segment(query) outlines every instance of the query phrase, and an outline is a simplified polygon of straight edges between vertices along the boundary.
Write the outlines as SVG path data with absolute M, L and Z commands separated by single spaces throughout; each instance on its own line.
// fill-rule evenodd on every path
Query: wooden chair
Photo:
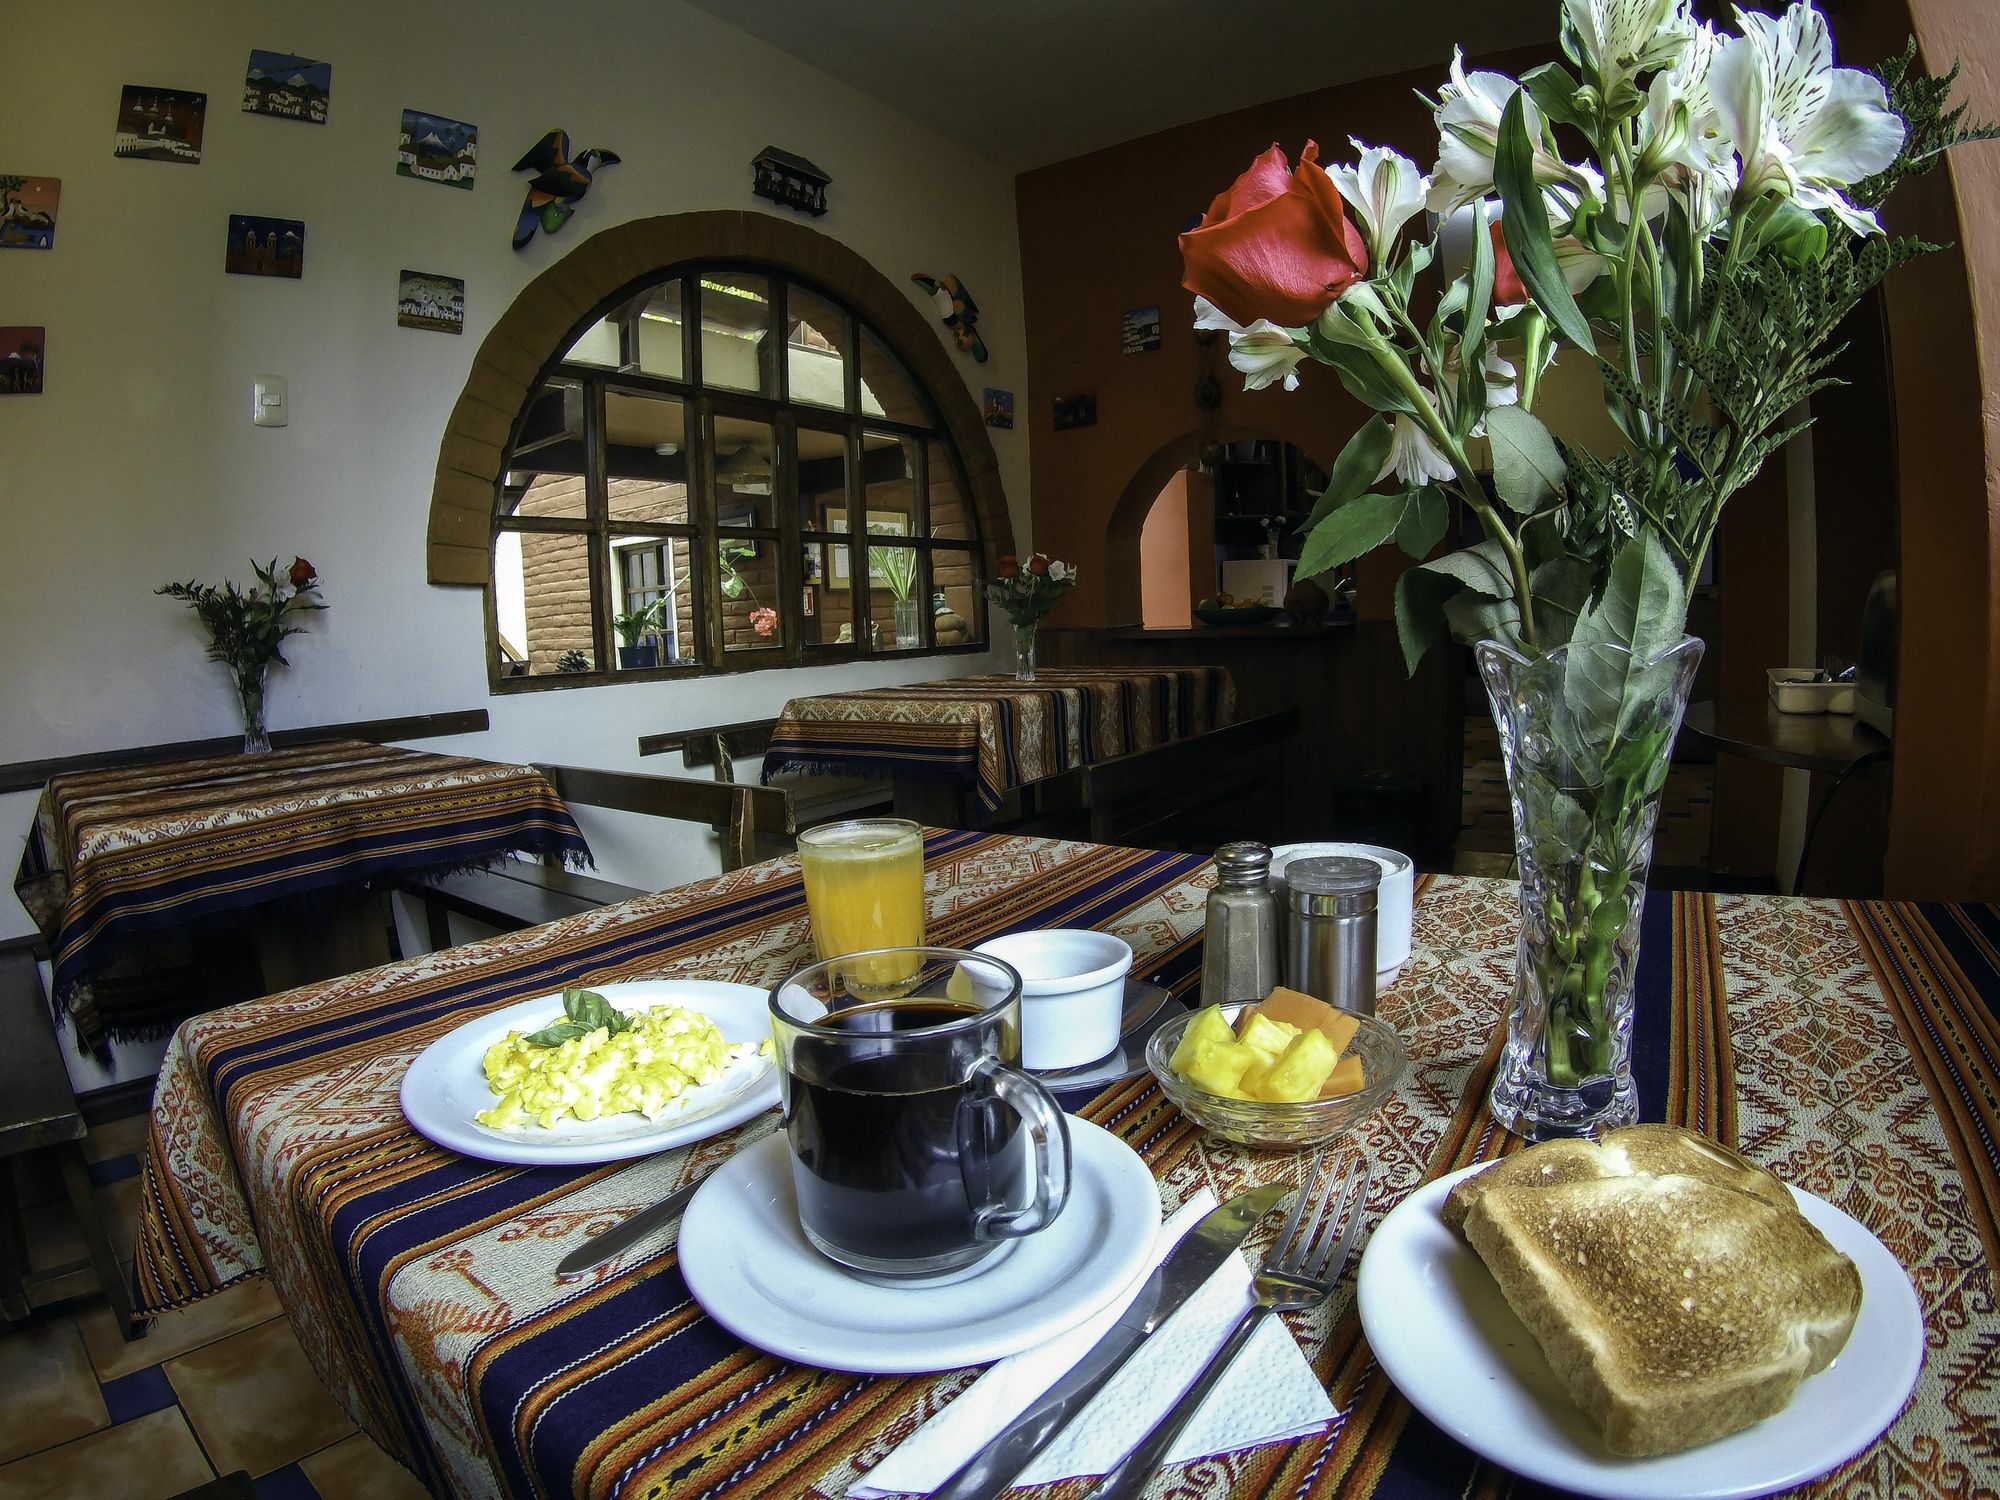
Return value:
M 556 765 L 539 765 L 564 803 L 706 824 L 721 836 L 723 870 L 728 873 L 756 860 L 760 834 L 789 835 L 793 830 L 789 801 L 783 792 L 763 787 Z M 432 947 L 450 947 L 448 914 L 454 913 L 502 930 L 516 930 L 646 894 L 638 889 L 567 870 L 558 863 L 511 862 L 494 868 L 404 880 L 399 887 L 424 902 Z
M 87 1128 L 72 1091 L 33 954 L 24 947 L 0 952 L 0 1312 L 11 1323 L 50 1303 L 101 1289 L 110 1302 L 115 1322 L 127 1340 L 139 1337 L 146 1329 L 134 1321 L 130 1291 L 98 1206 L 81 1146 Z M 58 1167 L 87 1252 L 87 1258 L 40 1270 L 30 1269 L 12 1158 L 48 1153 Z

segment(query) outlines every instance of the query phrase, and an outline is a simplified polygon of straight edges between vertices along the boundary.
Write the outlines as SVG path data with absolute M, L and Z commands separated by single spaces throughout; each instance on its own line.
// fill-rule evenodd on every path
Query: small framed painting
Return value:
M 1121 349 L 1125 355 L 1157 351 L 1161 346 L 1161 320 L 1159 307 L 1154 306 L 1128 311 L 1123 315 Z
M 233 214 L 229 217 L 225 264 L 226 273 L 293 279 L 302 279 L 306 227 L 304 222 L 250 215 Z
M 984 388 L 983 411 L 985 425 L 998 429 L 1011 429 L 1014 425 L 1015 396 L 1011 391 L 993 388 Z
M 297 56 L 253 49 L 249 55 L 242 111 L 324 125 L 330 98 L 331 64 Z
M 1096 425 L 1097 419 L 1097 409 L 1094 390 L 1054 398 L 1053 425 L 1055 430 L 1060 431 Z
M 29 395 L 42 393 L 44 381 L 46 331 L 44 326 L 0 326 L 0 395 Z
M 122 89 L 113 154 L 119 158 L 200 164 L 206 107 L 206 93 L 126 84 Z
M 468 190 L 473 189 L 476 170 L 478 131 L 477 126 L 422 112 L 407 109 L 403 110 L 397 169 L 399 175 Z
M 61 179 L 0 174 L 0 248 L 35 249 L 45 250 L 53 247 Z
M 399 273 L 398 326 L 457 335 L 463 332 L 465 282 L 459 278 L 404 269 Z

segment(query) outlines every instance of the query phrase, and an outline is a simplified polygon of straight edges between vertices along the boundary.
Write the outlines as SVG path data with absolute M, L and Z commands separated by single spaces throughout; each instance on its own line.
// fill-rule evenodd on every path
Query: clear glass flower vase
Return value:
M 234 675 L 244 731 L 244 754 L 260 754 L 269 752 L 272 748 L 265 721 L 265 687 L 266 665 L 260 664 L 256 666 L 236 669 Z
M 1013 623 L 1015 674 L 1016 680 L 1031 681 L 1036 678 L 1036 649 L 1038 621 L 1031 621 Z
M 1704 643 L 1685 637 L 1658 655 L 1642 661 L 1619 645 L 1564 646 L 1532 660 L 1495 641 L 1481 642 L 1474 650 L 1500 735 L 1514 821 L 1522 905 L 1515 983 L 1506 1019 L 1507 1039 L 1488 1099 L 1497 1124 L 1530 1140 L 1590 1135 L 1638 1120 L 1638 1100 L 1631 1069 L 1635 974 L 1646 885 L 1662 788 Z

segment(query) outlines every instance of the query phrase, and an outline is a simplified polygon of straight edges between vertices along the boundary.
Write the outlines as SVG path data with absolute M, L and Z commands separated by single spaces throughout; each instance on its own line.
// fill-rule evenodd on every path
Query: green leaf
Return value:
M 1520 81 L 1544 115 L 1556 123 L 1570 125 L 1594 137 L 1594 120 L 1576 106 L 1575 98 L 1581 84 L 1560 63 L 1550 62 L 1524 73 Z
M 1450 624 L 1456 636 L 1468 643 L 1494 631 L 1483 627 L 1490 622 L 1511 645 L 1518 632 L 1519 613 L 1505 556 L 1496 542 L 1489 540 L 1448 554 L 1405 572 L 1398 581 L 1395 604 L 1398 633 L 1408 671 L 1412 674 L 1443 628 Z
M 1517 90 L 1505 106 L 1498 136 L 1494 168 L 1496 185 L 1503 201 L 1503 231 L 1512 261 L 1526 288 L 1566 339 L 1582 350 L 1594 350 L 1594 340 L 1586 322 L 1558 268 L 1541 192 L 1533 177 L 1534 148 L 1525 125 L 1524 92 Z
M 1405 492 L 1405 506 L 1396 527 L 1395 538 L 1400 548 L 1413 559 L 1421 562 L 1443 537 L 1450 524 L 1450 504 L 1445 495 L 1432 484 Z
M 601 1027 L 614 1035 L 631 1029 L 632 1023 L 626 1015 L 614 1007 L 599 992 L 579 987 L 570 987 L 563 992 L 562 1000 L 566 1018 L 524 1038 L 532 1045 L 548 1047 L 587 1035 Z
M 1353 345 L 1334 343 L 1315 337 L 1312 342 L 1313 356 L 1334 369 L 1344 388 L 1359 401 L 1374 410 L 1387 412 L 1412 413 L 1415 409 L 1409 398 L 1383 373 L 1373 352 Z M 1399 356 L 1389 353 L 1382 357 L 1394 358 Z
M 1583 559 L 1572 557 L 1556 557 L 1534 569 L 1530 576 L 1537 644 L 1544 651 L 1551 651 L 1571 641 L 1577 620 L 1588 601 L 1591 587 L 1591 569 Z
M 1336 509 L 1370 488 L 1375 483 L 1390 450 L 1393 428 L 1387 419 L 1377 416 L 1366 423 L 1351 437 L 1334 464 L 1327 484 L 1313 510 L 1298 531 L 1308 534 Z
M 1403 497 L 1399 494 L 1366 493 L 1355 497 L 1329 514 L 1309 535 L 1296 568 L 1296 576 L 1309 578 L 1356 557 L 1383 543 L 1394 533 L 1403 510 Z
M 1521 615 L 1518 601 L 1512 597 L 1498 598 L 1467 589 L 1459 591 L 1444 602 L 1444 614 L 1455 638 L 1468 645 L 1483 640 L 1497 640 L 1512 647 L 1519 648 Z
M 1394 609 L 1398 635 L 1408 674 L 1414 675 L 1424 656 L 1446 627 L 1444 609 L 1445 601 L 1463 587 L 1457 579 L 1424 568 L 1406 570 L 1398 579 L 1394 599 Z
M 1487 433 L 1491 450 L 1494 484 L 1499 497 L 1517 514 L 1527 515 L 1542 509 L 1555 499 L 1567 476 L 1567 467 L 1546 427 L 1531 414 L 1517 406 L 1499 406 L 1487 412 Z
M 1563 688 L 1565 702 L 1580 731 L 1601 745 L 1622 734 L 1643 715 L 1663 685 L 1662 665 L 1655 660 L 1684 634 L 1685 607 L 1680 576 L 1660 540 L 1649 530 L 1620 549 L 1612 564 L 1602 599 L 1579 616 L 1571 638 Z
M 1602 903 L 1593 910 L 1589 919 L 1589 934 L 1596 942 L 1605 943 L 1613 941 L 1623 932 L 1629 917 L 1630 909 L 1627 899 L 1622 896 Z

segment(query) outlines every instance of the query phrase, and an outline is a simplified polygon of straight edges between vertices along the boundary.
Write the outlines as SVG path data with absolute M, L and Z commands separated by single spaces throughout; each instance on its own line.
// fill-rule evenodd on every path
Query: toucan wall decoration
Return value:
M 963 283 L 953 275 L 935 277 L 917 272 L 911 279 L 931 295 L 944 325 L 950 329 L 958 348 L 971 354 L 977 362 L 986 363 L 988 352 L 976 329 L 979 314 L 977 305 Z
M 538 228 L 554 234 L 569 218 L 590 187 L 597 168 L 620 163 L 617 153 L 590 147 L 571 159 L 569 138 L 564 130 L 554 129 L 544 136 L 513 168 L 514 172 L 532 171 L 537 174 L 530 180 L 511 244 L 518 251 L 527 245 Z

